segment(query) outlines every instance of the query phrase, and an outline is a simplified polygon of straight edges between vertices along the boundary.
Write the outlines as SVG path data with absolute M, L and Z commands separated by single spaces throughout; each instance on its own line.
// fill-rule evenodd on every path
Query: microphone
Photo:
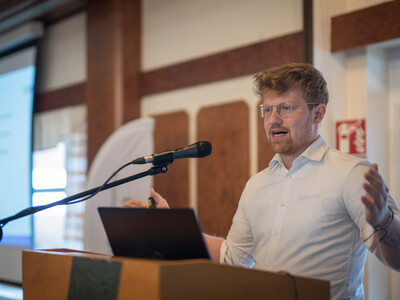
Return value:
M 210 155 L 212 150 L 212 146 L 210 142 L 206 141 L 199 141 L 199 142 L 189 145 L 185 147 L 174 150 L 169 150 L 159 153 L 153 154 L 149 156 L 138 158 L 132 161 L 132 164 L 138 164 L 153 163 L 153 165 L 159 165 L 165 163 L 172 163 L 175 159 L 188 158 L 201 158 Z

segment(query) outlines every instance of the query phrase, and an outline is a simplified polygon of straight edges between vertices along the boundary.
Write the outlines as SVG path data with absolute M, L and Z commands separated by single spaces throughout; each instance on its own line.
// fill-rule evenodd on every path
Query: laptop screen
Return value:
M 160 209 L 127 208 L 119 207 L 99 207 L 98 209 L 103 225 L 114 255 L 119 256 L 142 258 L 170 260 L 205 258 L 209 258 L 209 256 L 200 228 L 193 210 L 188 208 Z

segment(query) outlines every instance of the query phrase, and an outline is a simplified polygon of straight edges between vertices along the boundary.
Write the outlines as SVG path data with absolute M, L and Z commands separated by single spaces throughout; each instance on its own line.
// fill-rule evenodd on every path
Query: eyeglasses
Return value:
M 301 103 L 295 104 L 285 103 L 281 103 L 277 105 L 267 105 L 263 104 L 258 106 L 257 108 L 258 108 L 260 112 L 260 116 L 264 119 L 266 119 L 270 117 L 272 113 L 274 107 L 276 107 L 278 115 L 284 118 L 289 116 L 299 107 L 303 105 L 317 105 L 320 103 Z

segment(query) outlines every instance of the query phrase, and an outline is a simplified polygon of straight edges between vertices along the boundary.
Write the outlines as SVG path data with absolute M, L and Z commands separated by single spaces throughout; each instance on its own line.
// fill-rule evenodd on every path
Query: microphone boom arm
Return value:
M 106 184 L 103 186 L 99 186 L 83 192 L 70 196 L 58 201 L 45 205 L 37 206 L 33 206 L 25 209 L 12 216 L 5 218 L 0 220 L 0 243 L 3 236 L 2 228 L 9 222 L 35 213 L 58 205 L 64 205 L 68 204 L 73 201 L 87 196 L 92 195 L 105 190 L 128 182 L 142 178 L 146 176 L 153 176 L 160 173 L 166 173 L 168 170 L 168 163 L 163 163 L 165 164 L 156 165 L 146 171 L 137 174 Z

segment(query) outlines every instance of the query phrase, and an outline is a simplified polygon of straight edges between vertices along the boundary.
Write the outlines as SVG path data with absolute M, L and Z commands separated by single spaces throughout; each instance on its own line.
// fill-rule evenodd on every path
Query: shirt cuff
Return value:
M 227 250 L 227 244 L 226 240 L 224 240 L 221 245 L 220 250 L 220 264 L 225 263 L 225 254 Z

